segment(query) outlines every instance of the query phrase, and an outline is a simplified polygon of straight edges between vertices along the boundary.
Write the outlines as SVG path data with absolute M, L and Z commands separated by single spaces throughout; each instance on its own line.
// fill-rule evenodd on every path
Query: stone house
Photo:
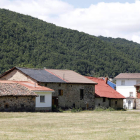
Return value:
M 0 81 L 0 111 L 35 111 L 35 97 L 38 95 L 36 94 L 35 93 L 31 91 L 27 88 L 17 83 L 10 81 Z
M 108 79 L 106 78 L 104 79 L 92 77 L 86 77 L 89 78 L 91 80 L 92 80 L 98 83 L 99 84 L 95 85 L 95 106 L 97 107 L 99 106 L 109 108 L 107 107 L 111 107 L 115 109 L 119 109 L 123 108 L 123 100 L 125 97 L 111 87 L 107 84 Z
M 62 108 L 70 108 L 74 107 L 79 108 L 94 108 L 95 104 L 95 95 L 94 97 L 95 89 L 95 85 L 98 84 L 81 75 L 71 70 L 43 69 L 35 69 L 23 68 L 15 67 L 4 73 L 0 76 L 0 80 L 5 80 L 20 81 L 24 81 L 33 82 L 39 85 L 47 87 L 53 89 L 54 91 L 52 94 L 52 105 L 54 105 L 58 106 Z
M 15 81 L 1 80 L 0 83 L 0 111 L 40 111 L 44 110 L 47 111 L 51 111 L 52 107 L 52 94 L 53 90 L 46 87 L 40 86 L 31 82 L 25 81 Z

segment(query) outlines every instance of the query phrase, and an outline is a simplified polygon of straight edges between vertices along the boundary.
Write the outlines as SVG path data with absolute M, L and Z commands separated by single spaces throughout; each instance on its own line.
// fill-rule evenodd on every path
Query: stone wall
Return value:
M 136 99 L 136 109 L 140 110 L 140 99 Z
M 105 102 L 103 102 L 103 98 L 99 97 L 101 98 L 98 97 L 98 99 L 96 96 L 95 101 L 95 107 L 103 107 L 108 108 L 109 106 L 109 99 L 107 98 L 105 98 Z
M 123 99 L 111 99 L 111 107 L 115 109 L 122 109 L 123 107 Z
M 52 107 L 37 107 L 36 106 L 35 111 L 43 112 L 47 112 L 52 111 Z
M 101 106 L 99 107 L 105 107 L 106 108 L 111 107 L 115 109 L 122 109 L 123 107 L 123 99 L 113 99 L 105 98 L 105 102 L 103 102 L 103 98 L 95 98 L 95 106 L 97 107 Z
M 63 84 L 51 83 L 51 84 L 49 83 L 45 84 L 41 83 L 41 85 L 46 86 L 52 89 L 54 89 L 55 92 L 51 95 L 54 96 L 58 96 L 58 106 L 62 108 L 73 108 L 71 107 L 80 108 L 94 108 L 95 106 L 95 99 L 94 95 L 95 91 L 95 85 L 81 84 L 68 84 L 70 83 Z M 80 99 L 80 89 L 83 89 L 83 99 Z M 59 90 L 63 90 L 63 95 L 59 95 Z
M 16 111 L 14 112 L 19 111 L 35 111 L 35 97 L 23 96 L 24 97 L 18 96 L 15 97 L 11 96 L 3 96 L 5 97 L 0 97 L 0 111 Z

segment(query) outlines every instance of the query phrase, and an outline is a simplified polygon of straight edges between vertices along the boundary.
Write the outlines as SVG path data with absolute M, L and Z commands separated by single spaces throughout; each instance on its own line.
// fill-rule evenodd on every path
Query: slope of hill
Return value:
M 139 62 L 140 58 L 139 55 L 135 61 L 135 54 L 126 53 L 119 47 L 109 42 L 103 41 L 99 38 L 80 32 L 60 27 L 54 25 L 32 17 L 25 15 L 20 14 L 4 9 L 0 9 L 0 73 L 1 73 L 15 66 L 20 66 L 41 68 L 46 67 L 46 68 L 67 69 L 71 69 L 76 71 L 84 75 L 104 76 L 108 75 L 114 76 L 121 72 L 140 72 L 140 64 Z M 140 48 L 138 45 L 138 51 Z
M 139 63 L 140 59 L 140 44 L 136 43 L 132 41 L 129 41 L 125 39 L 119 38 L 113 39 L 115 38 L 107 37 L 99 36 L 98 38 L 105 42 L 110 44 L 110 45 L 116 49 L 121 51 L 122 52 L 123 52 L 128 55 L 129 55 L 129 58 Z

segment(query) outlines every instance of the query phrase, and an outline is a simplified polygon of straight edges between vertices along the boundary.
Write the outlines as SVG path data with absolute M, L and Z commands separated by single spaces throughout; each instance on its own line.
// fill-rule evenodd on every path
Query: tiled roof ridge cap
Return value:
M 52 74 L 57 77 L 66 82 L 67 82 L 69 81 L 65 80 L 52 72 L 47 69 L 44 69 L 51 74 Z
M 104 81 L 105 80 L 97 77 L 85 76 L 86 78 L 91 79 L 95 79 Z
M 61 70 L 68 71 L 72 71 L 74 70 L 64 69 L 56 69 L 46 68 L 44 69 L 51 70 L 60 70 L 63 71 Z

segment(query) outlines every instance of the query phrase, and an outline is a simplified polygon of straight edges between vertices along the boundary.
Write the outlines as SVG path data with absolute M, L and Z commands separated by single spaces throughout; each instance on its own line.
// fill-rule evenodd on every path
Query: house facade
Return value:
M 138 109 L 138 101 L 140 97 L 138 96 L 138 92 L 140 81 L 140 73 L 121 73 L 115 77 L 116 83 L 116 90 L 124 96 L 127 98 L 123 100 L 123 107 L 129 109 Z
M 106 77 L 105 79 L 92 77 L 86 77 L 89 78 L 91 80 L 92 80 L 98 83 L 99 84 L 95 85 L 95 106 L 97 107 L 102 106 L 100 107 L 104 107 L 106 108 L 111 107 L 115 109 L 119 109 L 123 108 L 123 100 L 125 97 L 111 87 L 107 84 L 107 80 L 108 81 Z
M 44 86 L 53 89 L 54 91 L 52 94 L 52 105 L 54 105 L 63 108 L 74 108 L 72 107 L 79 108 L 94 108 L 95 104 L 95 85 L 98 84 L 77 73 L 73 71 L 69 70 L 64 70 L 44 69 L 32 69 L 15 67 L 4 73 L 0 76 L 0 80 L 20 81 L 25 81 L 32 82 L 41 86 Z

